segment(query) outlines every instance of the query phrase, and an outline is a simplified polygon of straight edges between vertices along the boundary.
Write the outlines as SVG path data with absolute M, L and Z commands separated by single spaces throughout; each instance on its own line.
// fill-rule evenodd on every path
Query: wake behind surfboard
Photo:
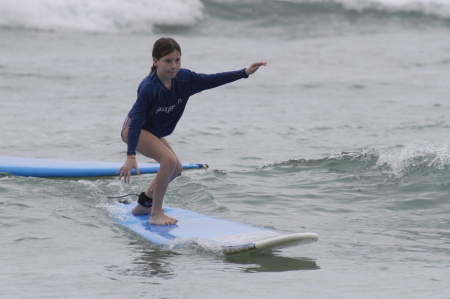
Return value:
M 18 176 L 37 177 L 93 177 L 116 176 L 118 169 L 120 169 L 124 162 L 105 162 L 83 161 L 56 160 L 52 159 L 40 159 L 16 157 L 0 156 L 0 173 L 6 173 Z M 139 163 L 138 166 L 141 174 L 154 173 L 158 172 L 160 165 L 157 163 Z M 208 165 L 205 164 L 183 163 L 183 169 L 207 169 Z M 136 171 L 133 169 L 131 174 L 135 175 Z
M 113 218 L 119 223 L 155 244 L 164 245 L 168 245 L 172 247 L 183 246 L 190 242 L 195 241 L 207 249 L 214 252 L 219 252 L 227 255 L 260 250 L 308 244 L 318 241 L 318 236 L 314 233 L 284 233 L 279 231 L 262 228 L 232 221 L 220 219 L 195 212 L 176 208 L 164 207 L 166 215 L 178 219 L 177 225 L 151 225 L 149 222 L 149 215 L 143 216 L 136 216 L 132 215 L 131 211 L 134 205 L 118 203 L 113 205 L 110 210 Z

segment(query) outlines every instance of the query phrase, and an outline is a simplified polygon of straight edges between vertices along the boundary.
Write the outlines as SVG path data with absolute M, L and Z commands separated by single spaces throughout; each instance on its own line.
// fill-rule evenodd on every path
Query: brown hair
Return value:
M 178 51 L 181 56 L 181 49 L 179 45 L 175 40 L 171 38 L 166 38 L 164 37 L 157 40 L 154 45 L 152 53 L 152 57 L 157 59 L 158 60 L 174 51 Z M 153 63 L 150 74 L 151 73 L 156 69 L 156 67 Z

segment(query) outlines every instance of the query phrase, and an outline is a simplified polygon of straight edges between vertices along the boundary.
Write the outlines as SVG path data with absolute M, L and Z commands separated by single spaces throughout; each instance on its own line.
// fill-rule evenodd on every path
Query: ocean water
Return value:
M 450 141 L 449 137 L 450 3 L 444 0 L 308 0 L 282 1 L 260 0 L 86 1 L 22 0 L 0 2 L 0 155 L 40 158 L 103 161 L 124 161 L 127 146 L 120 139 L 121 124 L 135 100 L 137 85 L 150 69 L 152 44 L 161 36 L 173 36 L 183 48 L 182 66 L 198 72 L 211 73 L 244 68 L 254 61 L 268 61 L 268 65 L 247 79 L 193 96 L 178 127 L 168 139 L 183 162 L 209 163 L 209 171 L 187 171 L 170 185 L 164 204 L 239 222 L 291 232 L 316 232 L 320 240 L 315 244 L 239 256 L 220 256 L 196 246 L 173 248 L 155 246 L 113 222 L 112 196 L 142 192 L 154 175 L 134 176 L 130 185 L 113 178 L 44 179 L 0 174 L 0 298 L 445 298 L 450 298 Z M 147 162 L 146 158 L 138 155 L 138 161 Z

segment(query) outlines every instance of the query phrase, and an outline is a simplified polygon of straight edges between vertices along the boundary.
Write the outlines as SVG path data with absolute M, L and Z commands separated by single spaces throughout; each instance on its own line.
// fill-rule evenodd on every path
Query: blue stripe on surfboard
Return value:
M 116 176 L 118 171 L 122 166 L 124 162 L 106 162 L 84 161 L 55 160 L 51 159 L 39 159 L 15 157 L 0 156 L 0 173 L 7 173 L 19 176 L 46 177 L 85 177 L 108 176 Z M 159 169 L 159 163 L 140 163 L 138 164 L 141 174 L 156 173 Z M 207 167 L 208 165 L 192 163 L 183 163 L 183 169 L 198 169 Z M 131 174 L 137 174 L 134 169 Z

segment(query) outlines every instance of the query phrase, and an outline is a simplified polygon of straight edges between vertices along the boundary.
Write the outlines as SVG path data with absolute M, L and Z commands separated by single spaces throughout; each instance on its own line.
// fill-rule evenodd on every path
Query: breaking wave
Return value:
M 266 28 L 279 28 L 312 31 L 323 26 L 338 27 L 342 24 L 364 24 L 368 23 L 383 24 L 392 19 L 405 20 L 423 24 L 440 22 L 447 26 L 450 19 L 450 2 L 443 0 L 374 0 L 370 1 L 344 0 L 249 0 L 245 1 L 235 0 L 173 0 L 169 1 L 149 0 L 113 0 L 109 1 L 49 0 L 22 0 L 18 1 L 1 1 L 0 6 L 0 29 L 19 29 L 49 31 L 114 32 L 153 32 L 160 26 L 164 28 L 194 28 L 194 32 L 237 33 L 237 27 L 245 31 L 247 26 L 256 27 L 270 35 L 280 33 Z
M 374 176 L 378 176 L 382 175 L 393 178 L 404 178 L 412 175 L 419 174 L 422 176 L 426 176 L 432 173 L 439 173 L 446 176 L 446 180 L 450 174 L 450 145 L 438 142 L 430 141 L 417 141 L 408 145 L 396 148 L 384 150 L 370 149 L 365 149 L 358 152 L 344 152 L 334 153 L 323 159 L 313 159 L 309 160 L 293 158 L 286 161 L 265 163 L 258 168 L 262 169 L 266 168 L 285 169 L 296 169 L 309 170 L 322 168 L 336 173 L 360 175 L 363 174 Z

